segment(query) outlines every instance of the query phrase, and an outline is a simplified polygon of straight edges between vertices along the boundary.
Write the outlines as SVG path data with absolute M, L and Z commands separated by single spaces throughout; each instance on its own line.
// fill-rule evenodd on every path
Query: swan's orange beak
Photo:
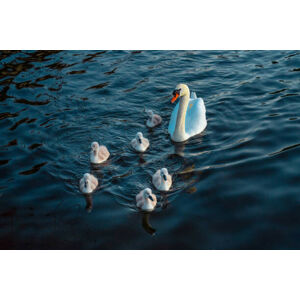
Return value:
M 177 94 L 175 94 L 171 100 L 171 103 L 174 103 L 177 99 L 179 95 Z
M 176 91 L 174 91 L 173 94 L 173 98 L 171 99 L 171 103 L 174 103 L 177 99 L 179 97 L 179 93 Z

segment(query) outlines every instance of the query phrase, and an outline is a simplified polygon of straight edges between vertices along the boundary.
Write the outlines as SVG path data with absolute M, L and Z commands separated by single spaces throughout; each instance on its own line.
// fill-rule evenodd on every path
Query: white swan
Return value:
M 162 120 L 161 116 L 157 114 L 154 114 L 152 110 L 146 110 L 146 112 L 149 118 L 148 119 L 146 123 L 146 126 L 150 128 L 156 127 L 157 126 L 161 124 Z
M 98 185 L 98 181 L 96 177 L 91 174 L 87 173 L 85 173 L 83 177 L 84 178 L 81 178 L 79 186 L 80 186 L 80 191 L 85 194 L 87 194 L 91 193 L 96 189 Z
M 155 195 L 153 194 L 151 189 L 149 188 L 145 188 L 145 189 L 139 192 L 136 196 L 137 207 L 144 211 L 152 211 L 155 207 L 157 203 L 157 199 Z
M 143 137 L 143 134 L 140 132 L 139 131 L 136 135 L 136 136 L 131 142 L 132 147 L 137 151 L 140 152 L 145 152 L 149 146 L 149 144 L 150 144 L 148 139 Z
M 110 154 L 106 147 L 106 146 L 101 145 L 100 147 L 98 143 L 99 142 L 93 142 L 91 145 L 90 159 L 91 163 L 99 164 L 105 161 L 109 158 Z
M 152 182 L 156 189 L 160 191 L 168 191 L 170 188 L 172 184 L 172 178 L 167 169 L 166 168 L 162 168 L 162 169 L 156 171 L 156 172 L 152 177 Z
M 169 134 L 171 135 L 171 139 L 176 142 L 182 142 L 188 139 L 193 136 L 201 133 L 205 129 L 207 125 L 206 116 L 206 111 L 203 99 L 201 98 L 197 98 L 196 94 L 192 92 L 192 97 L 190 100 L 190 92 L 188 86 L 184 84 L 178 84 L 176 88 L 173 93 L 173 97 L 171 101 L 173 104 L 179 96 L 180 100 L 175 107 L 172 113 L 168 129 Z

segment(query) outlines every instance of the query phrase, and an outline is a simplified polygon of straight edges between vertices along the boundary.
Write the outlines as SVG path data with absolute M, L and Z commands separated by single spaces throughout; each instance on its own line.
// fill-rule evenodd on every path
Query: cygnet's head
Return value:
M 90 174 L 89 173 L 85 173 L 83 177 L 84 177 L 84 185 L 86 189 L 89 185 L 90 183 L 90 182 L 89 178 L 90 180 Z
M 92 150 L 95 155 L 96 155 L 97 152 L 99 148 L 99 146 L 98 142 L 92 142 L 91 147 Z
M 173 97 L 171 101 L 173 103 L 175 102 L 178 97 L 189 96 L 190 94 L 190 92 L 188 86 L 185 84 L 178 84 L 173 92 Z
M 152 118 L 153 116 L 153 111 L 148 109 L 147 108 L 146 112 L 149 118 Z
M 143 134 L 140 132 L 139 131 L 136 135 L 136 139 L 138 142 L 138 143 L 142 144 L 142 142 Z
M 165 182 L 166 180 L 167 182 L 167 178 L 168 172 L 166 168 L 163 168 L 160 170 L 161 176 Z
M 148 198 L 153 201 L 152 192 L 153 191 L 149 188 L 146 188 L 144 191 L 143 195 L 145 199 L 149 199 Z

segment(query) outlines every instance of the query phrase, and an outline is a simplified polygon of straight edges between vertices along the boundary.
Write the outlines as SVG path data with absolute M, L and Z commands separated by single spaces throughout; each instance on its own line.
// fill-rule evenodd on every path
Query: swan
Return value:
M 168 130 L 169 134 L 171 135 L 171 139 L 175 142 L 181 142 L 185 141 L 191 137 L 195 135 L 199 134 L 205 129 L 207 125 L 206 116 L 206 109 L 202 98 L 197 98 L 196 93 L 192 92 L 192 97 L 190 100 L 190 92 L 188 86 L 185 84 L 178 84 L 175 89 L 173 93 L 173 97 L 171 101 L 173 104 L 179 96 L 180 99 L 172 112 Z
M 161 124 L 162 120 L 161 116 L 157 114 L 154 114 L 152 110 L 146 110 L 146 112 L 149 118 L 148 119 L 146 123 L 146 126 L 150 128 L 156 127 L 157 126 Z
M 91 145 L 90 159 L 91 163 L 99 164 L 107 160 L 110 155 L 109 151 L 107 150 L 106 146 L 101 145 L 100 147 L 98 143 L 99 142 L 93 142 Z
M 152 182 L 156 189 L 160 191 L 168 191 L 170 188 L 172 184 L 172 178 L 167 169 L 166 168 L 162 168 L 162 169 L 156 171 L 156 172 L 152 177 Z
M 145 188 L 145 189 L 139 192 L 136 196 L 137 207 L 144 211 L 152 211 L 155 207 L 157 203 L 157 199 L 155 195 L 153 194 L 151 189 L 149 188 Z
M 132 147 L 137 151 L 140 152 L 145 152 L 149 146 L 149 140 L 146 138 L 144 138 L 142 133 L 140 132 L 139 131 L 136 135 L 136 136 L 131 142 Z
M 96 177 L 91 174 L 87 173 L 85 173 L 81 179 L 80 182 L 80 191 L 85 194 L 87 194 L 91 193 L 96 189 L 98 185 L 98 181 Z

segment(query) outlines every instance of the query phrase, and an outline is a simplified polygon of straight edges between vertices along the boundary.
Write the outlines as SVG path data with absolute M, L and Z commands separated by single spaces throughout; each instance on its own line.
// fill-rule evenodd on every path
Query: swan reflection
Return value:
M 88 213 L 92 212 L 93 206 L 93 201 L 92 194 L 85 194 L 84 197 L 85 195 L 86 206 L 85 208 Z
M 142 214 L 142 226 L 145 230 L 148 233 L 152 235 L 154 235 L 156 231 L 157 230 L 153 228 L 149 222 L 150 214 L 151 213 L 145 212 L 143 213 Z

